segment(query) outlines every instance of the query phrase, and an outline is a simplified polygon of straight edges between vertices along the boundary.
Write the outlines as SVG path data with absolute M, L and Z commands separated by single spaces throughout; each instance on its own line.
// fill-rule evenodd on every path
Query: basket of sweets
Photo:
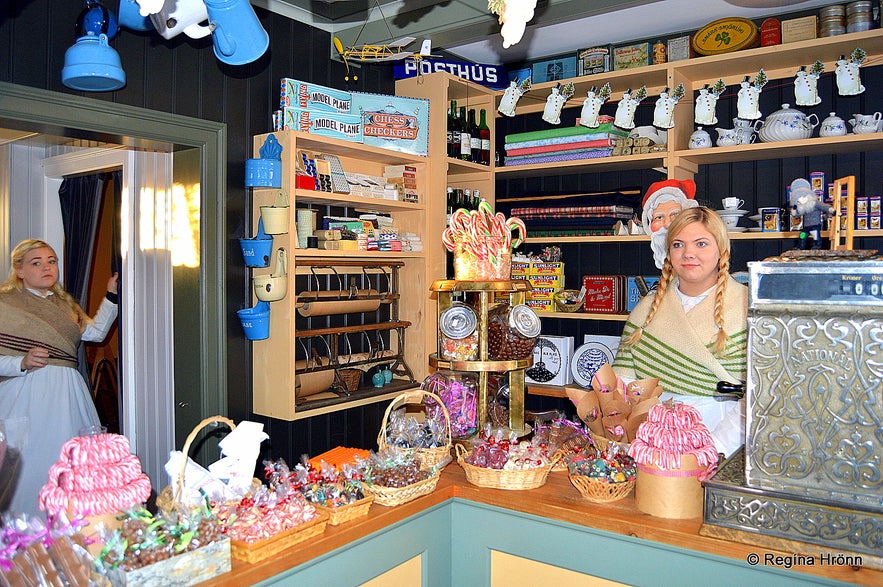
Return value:
M 450 415 L 442 400 L 432 392 L 420 389 L 406 392 L 394 398 L 386 408 L 377 440 L 378 451 L 389 449 L 393 451 L 413 453 L 418 457 L 420 466 L 426 469 L 441 468 L 450 462 L 452 442 Z M 440 408 L 434 412 L 443 414 L 443 421 L 430 417 L 423 422 L 408 416 L 404 408 L 408 405 L 424 403 L 428 400 Z
M 585 447 L 570 457 L 567 462 L 570 481 L 583 497 L 595 503 L 606 503 L 622 499 L 628 495 L 635 486 L 637 473 L 635 461 L 627 453 L 627 448 L 611 440 L 605 450 L 590 445 Z
M 565 289 L 554 293 L 552 297 L 559 310 L 563 312 L 571 313 L 579 311 L 584 301 L 585 293 L 579 290 L 569 289 Z
M 574 422 L 562 417 L 552 419 L 550 422 L 534 426 L 533 441 L 545 444 L 553 455 L 557 451 L 561 451 L 564 456 L 580 451 L 584 446 L 592 442 L 589 431 L 580 423 Z M 561 458 L 552 468 L 553 472 L 567 470 L 566 458 Z
M 461 444 L 456 445 L 457 458 L 458 464 L 464 469 L 468 482 L 481 487 L 512 490 L 522 490 L 538 488 L 545 484 L 548 475 L 554 465 L 561 457 L 561 453 L 557 452 L 550 456 L 547 447 L 527 441 L 520 442 L 516 439 L 502 439 L 495 435 L 487 435 L 484 431 L 480 436 L 480 440 L 469 450 Z
M 290 472 L 283 459 L 273 462 L 265 461 L 265 469 L 272 480 L 270 484 L 287 481 L 294 485 L 317 510 L 328 514 L 328 524 L 334 526 L 367 515 L 373 500 L 372 496 L 364 494 L 362 487 L 362 475 L 352 464 L 345 464 L 338 468 L 323 461 L 310 460 L 304 455 L 301 462 Z
M 386 448 L 372 454 L 360 463 L 360 468 L 364 477 L 363 491 L 374 498 L 375 503 L 385 506 L 395 506 L 403 504 L 433 492 L 440 477 L 439 469 L 435 468 L 427 469 L 420 466 L 413 453 L 399 453 Z
M 231 552 L 233 557 L 251 563 L 271 557 L 299 543 L 323 533 L 328 521 L 328 514 L 319 511 L 298 491 L 293 489 L 287 492 L 262 485 L 256 493 L 237 502 L 228 501 L 215 507 L 216 516 L 224 525 L 224 532 L 231 540 Z
M 175 480 L 169 485 L 162 489 L 156 500 L 157 508 L 167 517 L 172 517 L 177 512 L 181 511 L 186 512 L 201 508 L 205 499 L 195 491 L 188 491 L 185 485 L 186 472 L 192 467 L 188 466 L 190 448 L 201 430 L 213 424 L 224 424 L 232 431 L 236 429 L 235 422 L 223 416 L 213 416 L 203 420 L 196 425 L 187 437 L 182 450 L 180 470 Z M 220 488 L 219 492 L 223 494 L 224 490 L 219 481 L 213 487 Z M 253 479 L 253 487 L 260 485 L 260 481 Z M 212 500 L 219 495 L 211 495 Z M 170 468 L 171 462 L 165 466 Z

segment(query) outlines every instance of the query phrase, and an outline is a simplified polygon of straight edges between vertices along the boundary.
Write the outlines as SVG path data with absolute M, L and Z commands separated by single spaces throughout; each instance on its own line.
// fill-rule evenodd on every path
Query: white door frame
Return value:
M 158 494 L 165 478 L 164 466 L 170 451 L 174 450 L 174 349 L 172 313 L 172 287 L 170 253 L 155 241 L 156 234 L 169 235 L 169 230 L 153 230 L 153 234 L 141 234 L 154 228 L 156 222 L 167 223 L 170 217 L 168 210 L 172 185 L 172 155 L 167 153 L 137 152 L 120 147 L 112 149 L 87 149 L 42 160 L 47 224 L 43 232 L 56 250 L 63 251 L 63 236 L 60 222 L 49 224 L 54 215 L 50 209 L 57 204 L 58 188 L 64 176 L 118 169 L 122 170 L 121 228 L 120 331 L 121 433 L 128 437 L 133 451 L 139 458 Z M 153 218 L 144 218 L 140 212 L 145 209 L 153 211 Z M 149 248 L 143 248 L 141 242 L 150 242 Z

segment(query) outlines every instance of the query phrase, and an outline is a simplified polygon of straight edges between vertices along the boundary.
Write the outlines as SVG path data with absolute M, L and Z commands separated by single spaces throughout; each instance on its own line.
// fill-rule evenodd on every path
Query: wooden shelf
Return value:
M 610 321 L 625 322 L 628 318 L 628 314 L 589 313 L 587 312 L 552 312 L 540 311 L 536 314 L 541 318 L 571 319 L 580 320 L 589 320 Z
M 358 211 L 380 211 L 385 212 L 408 211 L 422 211 L 426 209 L 424 204 L 357 196 L 348 194 L 333 193 L 310 190 L 298 189 L 293 193 L 298 204 L 310 204 L 326 206 L 335 206 L 352 208 Z

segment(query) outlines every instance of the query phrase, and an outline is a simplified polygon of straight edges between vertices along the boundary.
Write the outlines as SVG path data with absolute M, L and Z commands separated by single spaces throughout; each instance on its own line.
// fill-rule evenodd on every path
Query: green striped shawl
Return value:
M 643 298 L 631 313 L 624 328 L 622 340 L 613 367 L 619 376 L 639 379 L 658 377 L 664 390 L 673 393 L 708 396 L 714 392 L 718 381 L 740 382 L 746 379 L 747 345 L 747 314 L 748 288 L 731 278 L 727 283 L 724 299 L 724 314 L 725 330 L 730 337 L 722 354 L 716 357 L 712 352 L 717 337 L 717 328 L 714 323 L 714 291 L 686 315 L 675 291 L 668 290 L 661 302 L 654 319 L 644 331 L 639 342 L 632 347 L 625 346 L 625 341 L 632 332 L 643 324 L 652 304 L 654 293 Z

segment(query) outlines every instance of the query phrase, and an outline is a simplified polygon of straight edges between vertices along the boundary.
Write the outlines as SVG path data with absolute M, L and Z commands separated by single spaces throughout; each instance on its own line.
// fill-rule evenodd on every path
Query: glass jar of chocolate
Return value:
M 540 319 L 530 307 L 524 304 L 511 305 L 506 302 L 495 307 L 488 312 L 488 355 L 490 360 L 518 360 L 526 358 L 532 355 L 534 346 L 541 330 L 541 324 Z
M 439 315 L 439 339 L 438 343 L 439 357 L 444 360 L 455 361 L 470 361 L 478 359 L 479 343 L 479 335 L 477 327 L 477 317 L 474 310 L 468 305 L 461 302 L 455 302 Z

